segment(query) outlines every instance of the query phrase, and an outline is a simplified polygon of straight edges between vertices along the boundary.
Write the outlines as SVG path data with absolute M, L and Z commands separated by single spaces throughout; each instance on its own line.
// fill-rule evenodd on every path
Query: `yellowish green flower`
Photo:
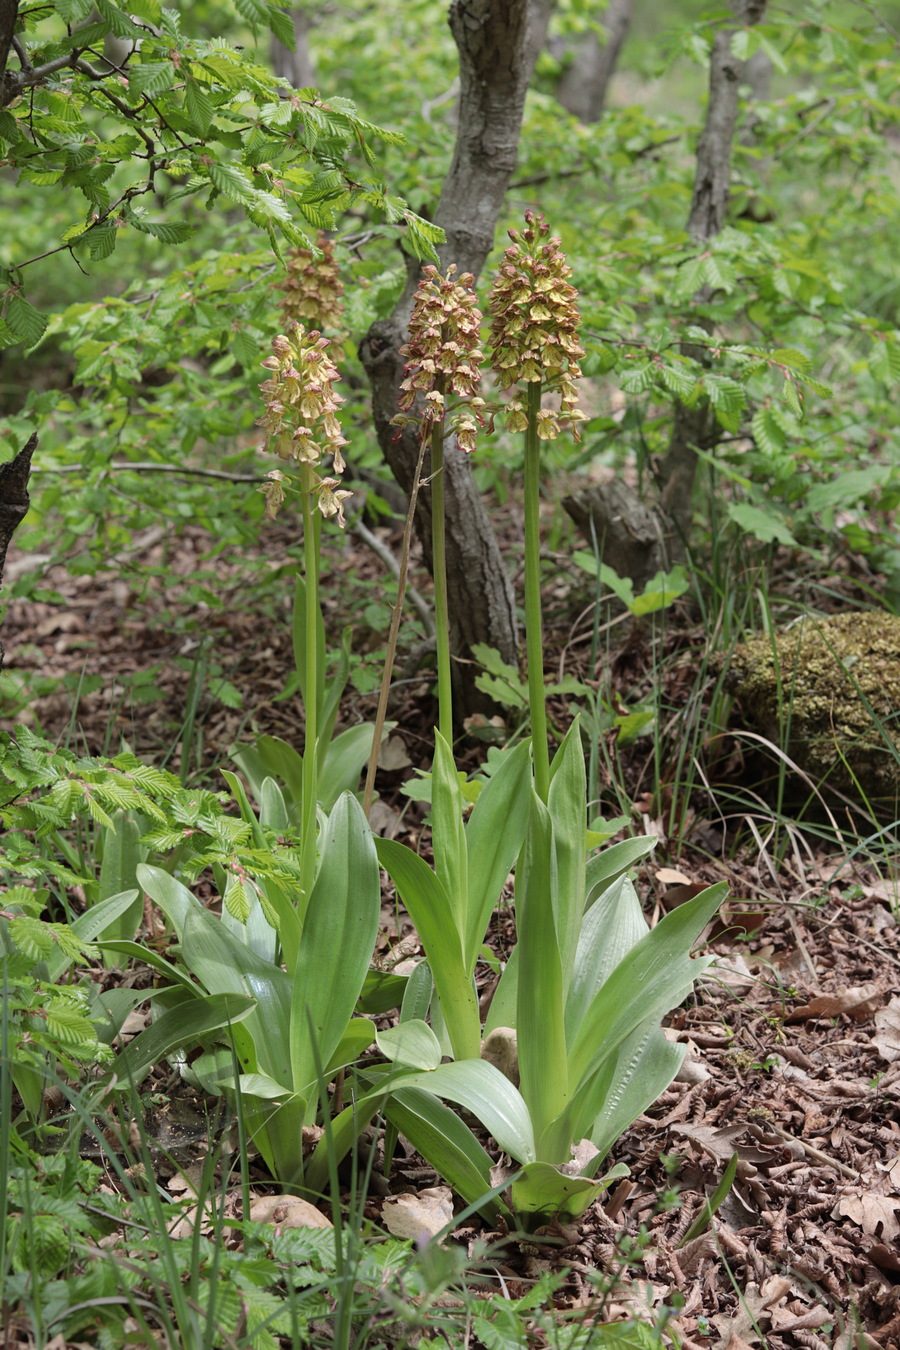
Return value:
M 307 333 L 301 324 L 294 323 L 289 335 L 281 334 L 272 339 L 272 354 L 261 363 L 271 375 L 260 387 L 265 403 L 265 412 L 259 423 L 266 431 L 266 448 L 286 460 L 295 460 L 309 467 L 320 510 L 326 516 L 336 515 L 343 524 L 342 502 L 350 493 L 333 491 L 339 480 L 323 478 L 315 471 L 326 456 L 331 456 L 334 473 L 340 474 L 345 467 L 342 451 L 347 442 L 341 433 L 337 412 L 344 400 L 334 387 L 339 372 L 331 359 L 328 340 L 316 330 Z M 286 479 L 269 475 L 270 481 L 262 489 L 267 501 L 266 515 L 273 518 L 284 496 L 278 485 Z
M 446 419 L 446 428 L 455 432 L 460 446 L 465 451 L 473 450 L 476 424 L 484 424 L 484 402 L 479 396 L 482 353 L 479 347 L 479 334 L 482 318 L 473 288 L 474 278 L 467 272 L 455 278 L 456 268 L 452 264 L 444 277 L 433 264 L 425 268 L 415 296 L 409 326 L 410 340 L 400 351 L 406 359 L 399 403 L 401 413 L 393 419 L 394 425 L 402 426 L 418 419 L 406 416 L 420 394 L 425 395 L 419 422 L 422 438 L 427 438 L 435 424 Z
M 542 383 L 543 392 L 557 396 L 558 409 L 542 409 L 538 416 L 537 436 L 545 440 L 554 438 L 564 426 L 578 439 L 578 422 L 585 420 L 579 408 L 575 381 L 582 376 L 578 362 L 584 353 L 578 338 L 579 315 L 576 290 L 567 279 L 572 275 L 557 237 L 549 237 L 549 227 L 543 217 L 527 211 L 525 230 L 509 232 L 512 243 L 506 250 L 491 292 L 490 306 L 492 317 L 490 340 L 493 367 L 500 389 L 507 390 L 519 383 Z M 523 401 L 516 395 L 506 407 L 506 426 L 511 431 L 525 430 L 527 422 Z

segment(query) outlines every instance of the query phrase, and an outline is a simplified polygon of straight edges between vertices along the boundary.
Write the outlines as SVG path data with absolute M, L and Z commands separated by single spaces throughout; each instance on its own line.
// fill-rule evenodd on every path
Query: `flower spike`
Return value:
M 317 492 L 319 509 L 326 516 L 335 515 L 343 525 L 342 502 L 350 493 L 333 491 L 339 480 L 322 478 L 316 471 L 325 456 L 331 456 L 334 473 L 341 474 L 345 467 L 342 450 L 347 443 L 341 432 L 337 414 L 344 398 L 333 389 L 339 374 L 329 355 L 329 341 L 316 330 L 307 333 L 299 323 L 293 323 L 291 335 L 280 334 L 272 340 L 272 354 L 261 363 L 272 374 L 260 387 L 265 403 L 265 412 L 258 424 L 266 430 L 266 448 L 286 460 L 292 459 L 308 466 L 312 476 L 312 489 Z M 273 517 L 284 494 L 268 485 L 262 489 L 267 499 L 267 516 Z M 275 484 L 285 481 L 283 475 Z
M 433 427 L 447 416 L 447 427 L 456 433 L 460 448 L 469 453 L 474 448 L 476 423 L 484 425 L 483 400 L 479 397 L 481 352 L 478 344 L 481 316 L 473 289 L 474 277 L 466 272 L 455 279 L 456 267 L 450 264 L 444 277 L 433 264 L 424 268 L 423 277 L 417 289 L 409 325 L 410 341 L 399 350 L 406 359 L 399 403 L 400 413 L 394 420 L 395 425 L 402 426 L 415 419 L 406 416 L 420 394 L 424 394 L 424 405 L 419 422 L 422 439 L 427 439 Z M 455 397 L 460 402 L 455 405 L 449 401 Z
M 572 272 L 560 248 L 560 238 L 549 237 L 549 228 L 543 216 L 527 210 L 525 230 L 509 230 L 512 245 L 506 249 L 490 296 L 492 365 L 501 389 L 509 389 L 519 383 L 542 383 L 544 392 L 555 394 L 559 400 L 559 410 L 540 409 L 537 430 L 540 440 L 553 439 L 562 427 L 568 427 L 578 440 L 578 422 L 585 420 L 579 408 L 575 381 L 582 376 L 578 362 L 585 353 L 578 339 L 579 315 L 576 290 L 568 280 Z M 510 431 L 524 430 L 528 419 L 522 399 L 515 396 L 506 407 L 506 425 Z

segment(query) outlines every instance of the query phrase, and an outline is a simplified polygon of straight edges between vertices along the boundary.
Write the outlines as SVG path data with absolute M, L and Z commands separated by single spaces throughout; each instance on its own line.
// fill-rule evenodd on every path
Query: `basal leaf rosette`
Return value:
M 266 431 L 266 448 L 285 460 L 294 460 L 307 467 L 307 485 L 317 496 L 319 510 L 325 516 L 335 516 L 343 526 L 343 501 L 352 494 L 338 488 L 339 478 L 321 476 L 318 470 L 325 458 L 331 456 L 334 474 L 341 474 L 345 466 L 341 450 L 347 443 L 341 432 L 337 411 L 344 400 L 334 387 L 339 374 L 329 355 L 329 341 L 317 330 L 307 333 L 301 324 L 293 323 L 290 335 L 280 334 L 272 340 L 272 354 L 261 363 L 272 374 L 260 387 L 266 411 L 258 424 Z M 266 516 L 273 519 L 284 496 L 284 485 L 290 480 L 280 470 L 273 470 L 262 490 L 267 499 Z
M 526 211 L 526 229 L 508 231 L 513 242 L 505 251 L 490 296 L 492 365 L 500 388 L 505 391 L 521 383 L 542 383 L 542 392 L 557 395 L 558 409 L 540 408 L 537 413 L 537 434 L 541 440 L 551 440 L 566 428 L 578 439 L 578 424 L 585 417 L 578 407 L 576 380 L 582 377 L 578 361 L 585 355 L 577 334 L 580 322 L 576 289 L 568 280 L 572 272 L 561 249 L 559 237 L 549 237 L 549 227 L 542 216 Z M 528 414 L 522 399 L 516 395 L 506 406 L 506 425 L 509 431 L 525 431 Z
M 406 360 L 398 405 L 402 412 L 392 420 L 394 425 L 401 426 L 418 423 L 422 440 L 427 439 L 435 425 L 443 421 L 446 429 L 454 431 L 460 448 L 468 453 L 474 449 L 477 426 L 484 424 L 484 402 L 480 396 L 480 366 L 484 356 L 478 344 L 482 318 L 473 288 L 474 278 L 469 272 L 456 278 L 456 265 L 450 265 L 444 277 L 434 265 L 427 265 L 417 289 L 409 325 L 410 341 L 399 350 Z M 421 416 L 406 416 L 419 395 L 423 395 Z

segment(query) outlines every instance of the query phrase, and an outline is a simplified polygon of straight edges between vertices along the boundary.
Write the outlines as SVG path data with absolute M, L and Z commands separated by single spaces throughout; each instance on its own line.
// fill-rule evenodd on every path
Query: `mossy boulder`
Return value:
M 900 785 L 900 618 L 880 611 L 844 613 L 826 618 L 805 618 L 773 637 L 759 634 L 735 649 L 725 684 L 738 699 L 747 718 L 759 732 L 781 747 L 817 785 L 824 783 L 849 793 L 861 790 L 869 800 L 897 797 Z

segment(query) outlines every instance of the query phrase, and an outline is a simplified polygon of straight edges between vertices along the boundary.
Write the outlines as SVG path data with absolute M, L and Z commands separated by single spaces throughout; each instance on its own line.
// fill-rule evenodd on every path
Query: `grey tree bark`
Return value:
M 273 36 L 270 52 L 273 68 L 276 75 L 282 78 L 286 78 L 294 89 L 311 88 L 316 86 L 317 78 L 309 47 L 308 35 L 312 25 L 312 14 L 304 7 L 296 7 L 291 12 L 295 38 L 295 46 L 293 51 Z
M 33 434 L 23 448 L 12 460 L 0 466 L 0 585 L 2 581 L 8 546 L 14 532 L 26 514 L 29 506 L 28 482 L 30 474 L 32 456 L 37 447 L 38 441 L 37 435 Z M 0 641 L 0 671 L 3 665 L 4 649 Z
M 730 50 L 733 29 L 761 22 L 768 0 L 731 0 L 733 23 L 720 29 L 714 40 L 710 63 L 709 96 L 704 126 L 697 146 L 695 176 L 687 230 L 699 244 L 717 234 L 725 224 L 731 173 L 731 154 L 738 109 L 738 95 L 745 65 Z M 684 556 L 692 518 L 692 501 L 699 451 L 709 452 L 719 440 L 720 431 L 711 406 L 705 401 L 690 409 L 677 401 L 670 438 L 660 472 L 660 499 L 656 509 L 659 520 L 659 565 L 670 565 Z M 577 512 L 593 524 L 604 551 L 604 560 L 623 575 L 633 575 L 619 568 L 627 565 L 629 549 L 647 509 L 634 492 L 618 493 L 615 511 L 607 508 L 604 484 L 563 504 L 577 522 Z M 687 345 L 682 350 L 699 361 L 706 355 L 701 347 Z M 710 297 L 701 291 L 697 297 L 700 302 Z
M 598 121 L 603 111 L 610 82 L 629 28 L 633 12 L 633 0 L 610 0 L 602 17 L 607 39 L 602 44 L 596 33 L 589 33 L 576 43 L 570 42 L 563 48 L 572 56 L 557 85 L 556 96 L 565 109 L 585 124 Z
M 439 252 L 442 268 L 452 263 L 477 277 L 492 246 L 501 207 L 517 158 L 524 102 L 536 55 L 544 44 L 552 3 L 548 0 L 453 0 L 448 21 L 459 51 L 460 81 L 458 128 L 453 158 L 434 217 L 447 236 Z M 469 460 L 451 438 L 445 448 L 448 583 L 454 654 L 465 659 L 473 643 L 485 643 L 499 650 L 507 662 L 516 660 L 517 638 L 514 597 L 483 500 L 476 487 Z M 389 318 L 373 324 L 359 350 L 372 387 L 374 417 L 381 447 L 394 476 L 407 493 L 411 487 L 418 454 L 418 435 L 413 427 L 397 435 L 390 423 L 396 412 L 404 361 L 399 351 L 408 339 L 407 324 L 420 271 L 418 263 L 409 259 L 407 288 Z M 472 666 L 459 665 L 459 712 L 469 713 L 485 701 L 475 688 Z M 430 565 L 431 551 L 431 495 L 427 489 L 418 495 L 417 526 Z

